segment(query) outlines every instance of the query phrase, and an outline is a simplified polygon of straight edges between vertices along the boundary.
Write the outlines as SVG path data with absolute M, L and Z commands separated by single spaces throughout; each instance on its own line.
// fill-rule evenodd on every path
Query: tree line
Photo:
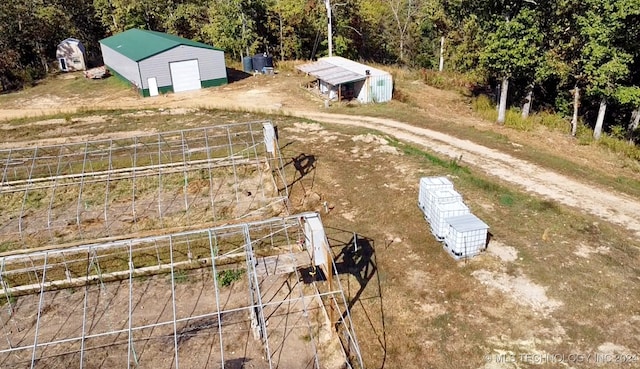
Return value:
M 499 87 L 500 105 L 498 120 L 503 122 L 507 105 L 520 107 L 525 117 L 534 105 L 537 110 L 550 110 L 571 117 L 574 135 L 577 128 L 579 115 L 592 124 L 597 139 L 608 126 L 616 125 L 629 136 L 638 131 L 640 114 L 640 0 L 332 0 L 333 54 L 355 59 L 415 68 L 438 69 L 441 45 L 443 45 L 444 70 L 472 74 L 482 81 L 479 87 Z M 229 58 L 240 60 L 242 56 L 265 52 L 272 54 L 276 60 L 311 59 L 327 55 L 327 14 L 325 0 L 14 0 L 0 3 L 0 82 L 3 92 L 19 88 L 45 76 L 55 61 L 55 50 L 58 43 L 69 36 L 83 40 L 91 63 L 98 64 L 100 57 L 98 40 L 133 27 L 166 32 L 224 48 Z

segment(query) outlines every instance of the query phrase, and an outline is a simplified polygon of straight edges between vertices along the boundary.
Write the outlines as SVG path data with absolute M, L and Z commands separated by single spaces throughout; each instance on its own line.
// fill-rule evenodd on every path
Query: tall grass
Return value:
M 570 125 L 567 120 L 556 114 L 545 112 L 541 112 L 532 114 L 526 119 L 522 118 L 520 111 L 515 109 L 508 109 L 506 113 L 505 122 L 505 126 L 522 131 L 531 131 L 537 126 L 544 126 L 554 131 L 569 132 Z M 472 106 L 474 110 L 483 118 L 488 120 L 497 121 L 497 114 L 496 104 L 490 98 L 485 95 L 481 95 L 474 99 Z
M 435 70 L 422 69 L 420 72 L 420 76 L 424 83 L 435 88 L 458 91 L 465 95 L 470 95 L 471 91 L 480 85 L 484 84 L 484 80 L 479 76 L 472 74 L 464 74 L 455 72 L 447 71 L 440 72 Z
M 607 148 L 613 152 L 623 155 L 634 160 L 640 161 L 640 147 L 639 147 L 625 139 L 618 138 L 614 135 L 610 134 L 605 134 L 597 141 L 598 144 Z
M 478 114 L 484 119 L 496 122 L 498 116 L 496 108 L 496 104 L 486 95 L 481 95 L 472 100 L 472 106 L 474 111 Z
M 274 63 L 276 67 L 279 72 L 294 72 L 296 71 L 295 67 L 298 65 L 304 64 L 306 62 L 299 60 L 274 60 Z
M 538 126 L 543 126 L 552 131 L 557 131 L 565 133 L 570 133 L 570 122 L 556 113 L 540 112 L 530 115 L 527 119 L 523 119 L 520 112 L 515 109 L 510 109 L 506 111 L 505 126 L 511 128 L 521 131 L 530 131 L 534 129 Z M 613 127 L 610 133 L 603 134 L 597 144 L 607 148 L 613 152 L 620 154 L 631 159 L 640 161 L 640 147 L 629 142 L 624 136 L 619 128 Z M 495 103 L 485 95 L 481 95 L 474 99 L 472 105 L 477 114 L 486 120 L 497 121 L 497 111 Z M 576 136 L 580 145 L 590 145 L 596 143 L 593 138 L 593 132 L 591 128 L 583 124 L 579 124 L 577 129 Z

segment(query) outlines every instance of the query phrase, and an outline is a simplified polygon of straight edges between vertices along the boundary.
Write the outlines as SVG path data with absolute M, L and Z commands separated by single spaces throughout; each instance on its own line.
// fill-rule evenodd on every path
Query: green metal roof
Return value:
M 148 58 L 178 46 L 182 45 L 209 49 L 223 51 L 223 50 L 203 43 L 197 42 L 173 35 L 159 32 L 137 29 L 130 29 L 126 31 L 106 38 L 99 41 L 100 43 L 137 62 Z

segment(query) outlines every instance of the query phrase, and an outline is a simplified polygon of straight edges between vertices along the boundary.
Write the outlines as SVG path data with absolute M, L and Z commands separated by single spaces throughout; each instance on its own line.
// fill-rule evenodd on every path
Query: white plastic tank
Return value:
M 437 205 L 450 203 L 463 202 L 463 198 L 458 192 L 453 189 L 446 189 L 444 190 L 439 190 L 428 192 L 427 197 L 427 203 L 426 214 L 428 219 L 433 219 L 436 211 Z
M 435 204 L 430 222 L 432 233 L 440 240 L 444 239 L 449 228 L 449 224 L 447 222 L 447 218 L 468 214 L 471 213 L 469 209 L 461 200 L 456 202 Z
M 449 189 L 453 190 L 453 184 L 448 178 L 444 177 L 421 177 L 419 184 L 419 188 L 418 205 L 424 214 L 426 219 L 430 219 L 430 215 L 428 209 L 430 209 L 429 198 L 430 194 L 436 191 Z
M 473 214 L 465 214 L 460 216 L 450 217 L 446 219 L 448 229 L 444 237 L 444 248 L 456 259 L 469 258 L 477 255 L 486 248 L 488 230 L 489 226 Z

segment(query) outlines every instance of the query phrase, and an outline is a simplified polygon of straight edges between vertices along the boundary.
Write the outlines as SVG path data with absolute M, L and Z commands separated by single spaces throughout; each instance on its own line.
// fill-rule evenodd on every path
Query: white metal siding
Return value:
M 385 75 L 373 75 L 369 77 L 369 102 L 386 102 L 391 100 L 392 98 L 393 82 L 390 74 Z
M 359 91 L 357 99 L 362 103 L 381 102 L 387 102 L 391 100 L 393 87 L 392 79 L 390 75 L 381 75 L 379 76 L 369 76 L 362 85 L 358 84 L 355 86 L 362 86 Z
M 143 81 L 155 76 L 159 87 L 164 87 L 172 85 L 169 63 L 197 59 L 200 72 L 200 80 L 204 81 L 213 79 L 226 78 L 226 70 L 224 58 L 224 54 L 222 51 L 181 45 L 139 62 L 140 66 L 140 71 Z M 145 82 L 144 88 L 148 88 Z
M 393 83 L 391 75 L 372 75 L 362 82 L 356 82 L 354 85 L 356 91 L 358 91 L 357 100 L 362 103 L 381 102 L 389 102 L 392 98 Z
M 138 69 L 138 64 L 132 60 L 101 43 L 101 47 L 104 64 L 134 84 L 139 87 L 142 86 Z
M 354 85 L 354 94 L 356 94 L 356 96 L 357 100 L 361 103 L 366 103 L 370 102 L 368 99 L 368 95 L 366 86 L 368 85 L 368 81 L 366 79 L 364 80 L 355 82 Z

